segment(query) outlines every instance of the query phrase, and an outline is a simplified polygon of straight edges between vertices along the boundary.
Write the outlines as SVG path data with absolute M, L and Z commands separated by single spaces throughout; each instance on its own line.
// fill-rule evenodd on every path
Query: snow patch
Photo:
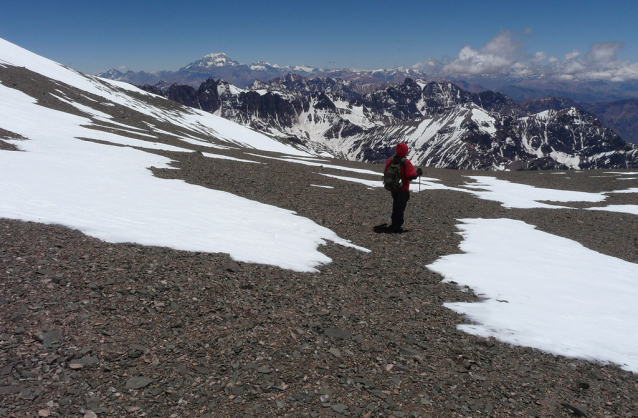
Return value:
M 446 282 L 454 281 L 461 286 L 469 286 L 485 300 L 474 303 L 446 303 L 445 306 L 466 317 L 473 323 L 458 325 L 459 330 L 483 337 L 492 337 L 510 344 L 535 348 L 558 355 L 595 361 L 616 363 L 625 370 L 638 373 L 638 321 L 638 265 L 593 251 L 574 241 L 536 230 L 535 226 L 511 219 L 461 219 L 458 227 L 463 238 L 459 248 L 465 253 L 444 256 L 426 267 L 444 276 Z
M 522 184 L 513 183 L 493 177 L 481 176 L 466 176 L 476 181 L 476 183 L 465 184 L 463 187 L 473 189 L 469 192 L 483 199 L 501 202 L 503 207 L 508 208 L 519 208 L 523 209 L 536 208 L 549 208 L 556 209 L 569 207 L 539 203 L 543 201 L 566 202 L 593 202 L 595 203 L 603 201 L 607 198 L 603 193 L 593 193 L 574 191 L 540 188 Z

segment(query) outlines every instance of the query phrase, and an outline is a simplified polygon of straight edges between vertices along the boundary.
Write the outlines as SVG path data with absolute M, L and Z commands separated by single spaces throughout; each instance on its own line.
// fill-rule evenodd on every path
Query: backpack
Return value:
M 395 156 L 386 170 L 383 179 L 384 188 L 391 192 L 398 192 L 401 188 L 403 184 L 402 181 L 402 167 L 405 167 L 405 158 Z

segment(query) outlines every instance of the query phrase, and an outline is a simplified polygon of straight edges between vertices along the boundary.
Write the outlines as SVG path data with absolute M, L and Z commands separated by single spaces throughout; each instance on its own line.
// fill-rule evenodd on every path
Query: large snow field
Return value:
M 519 221 L 507 219 L 462 219 L 459 228 L 463 237 L 460 249 L 465 253 L 444 256 L 426 267 L 463 286 L 468 285 L 485 300 L 475 303 L 446 303 L 447 307 L 466 316 L 472 323 L 459 325 L 460 330 L 484 337 L 492 336 L 507 343 L 536 348 L 555 354 L 619 364 L 623 369 L 638 373 L 638 287 L 638 265 L 590 250 L 574 241 L 536 230 L 534 226 Z M 513 236 L 523 245 L 512 245 Z
M 460 330 L 484 337 L 491 336 L 510 344 L 536 348 L 555 354 L 596 361 L 616 363 L 626 370 L 638 373 L 638 324 L 635 320 L 638 314 L 638 265 L 593 251 L 574 241 L 536 230 L 534 226 L 512 219 L 462 219 L 459 228 L 464 239 L 459 248 L 465 253 L 442 257 L 427 267 L 443 276 L 446 280 L 469 286 L 485 300 L 475 303 L 449 303 L 445 306 L 467 317 L 472 323 L 459 325 Z M 499 202 L 506 208 L 540 208 L 561 209 L 559 205 L 547 205 L 541 201 L 576 202 L 600 202 L 606 199 L 605 193 L 589 193 L 539 188 L 497 179 L 489 176 L 470 176 L 476 182 L 457 187 L 448 187 L 431 178 L 421 180 L 421 191 L 449 190 L 470 193 L 480 198 Z M 638 205 L 610 205 L 590 209 L 638 214 Z M 360 183 L 369 187 L 382 187 L 381 182 L 342 176 L 322 174 L 337 179 Z M 417 186 L 413 184 L 410 189 L 417 191 Z M 632 189 L 621 192 L 636 192 Z
M 334 232 L 290 211 L 252 201 L 227 193 L 188 184 L 184 181 L 159 179 L 153 176 L 148 167 L 169 168 L 170 159 L 131 148 L 100 144 L 78 139 L 87 138 L 125 145 L 150 146 L 154 144 L 87 128 L 91 120 L 37 105 L 33 98 L 0 84 L 0 118 L 3 128 L 28 138 L 28 140 L 9 140 L 24 152 L 0 151 L 0 217 L 64 225 L 109 242 L 132 242 L 147 245 L 155 245 L 184 250 L 229 253 L 238 261 L 261 263 L 299 271 L 315 271 L 316 266 L 330 262 L 329 258 L 317 250 L 319 246 L 329 240 L 345 246 L 366 250 L 338 237 Z M 160 148 L 175 151 L 187 150 L 160 144 Z

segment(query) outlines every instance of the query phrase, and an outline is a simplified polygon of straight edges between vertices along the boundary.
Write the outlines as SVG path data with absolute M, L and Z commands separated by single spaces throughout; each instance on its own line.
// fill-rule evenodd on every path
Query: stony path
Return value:
M 638 376 L 610 366 L 561 357 L 463 334 L 455 328 L 464 319 L 442 306 L 442 302 L 476 300 L 470 292 L 463 292 L 423 267 L 442 255 L 459 252 L 456 219 L 478 217 L 521 219 L 542 229 L 580 242 L 598 251 L 638 263 L 638 216 L 577 210 L 506 210 L 498 204 L 453 191 L 434 191 L 412 196 L 407 213 L 406 235 L 374 234 L 371 228 L 389 218 L 390 199 L 386 191 L 316 175 L 319 171 L 345 175 L 329 169 L 263 160 L 268 166 L 165 153 L 178 161 L 179 170 L 155 170 L 156 176 L 181 179 L 296 211 L 372 252 L 366 253 L 330 244 L 321 248 L 334 261 L 320 268 L 320 273 L 298 273 L 268 266 L 235 263 L 227 255 L 196 253 L 128 244 L 109 244 L 60 226 L 0 220 L 0 416 L 5 417 L 259 417 L 342 416 L 365 417 L 531 417 L 638 417 Z M 589 178 L 594 172 L 569 177 L 521 173 L 501 173 L 499 177 L 539 186 L 592 191 L 636 186 L 611 179 Z M 464 172 L 427 169 L 428 174 L 453 187 L 463 183 Z M 610 203 L 628 203 L 636 195 L 614 195 Z M 275 172 L 288 179 L 283 187 L 271 184 Z M 224 153 L 247 159 L 241 150 Z M 330 185 L 335 189 L 315 188 L 309 184 Z M 354 167 L 371 168 L 362 164 L 348 163 Z

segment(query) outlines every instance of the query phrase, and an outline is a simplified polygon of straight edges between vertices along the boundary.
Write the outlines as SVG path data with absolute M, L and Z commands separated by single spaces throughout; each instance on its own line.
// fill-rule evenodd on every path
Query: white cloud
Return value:
M 552 74 L 560 79 L 579 80 L 583 81 L 590 80 L 595 80 L 617 82 L 638 79 L 638 63 L 625 60 L 617 60 L 617 52 L 624 45 L 619 42 L 602 42 L 592 44 L 588 52 L 583 59 L 577 59 L 580 54 L 576 55 L 576 51 L 566 56 L 566 60 L 563 63 L 557 62 L 551 67 L 543 70 Z
M 546 59 L 547 57 L 545 53 L 541 51 L 534 53 L 533 63 L 534 62 L 540 62 Z
M 573 75 L 579 73 L 585 72 L 587 70 L 586 69 L 585 65 L 581 62 L 577 60 L 568 60 L 564 66 L 563 65 L 561 73 L 565 75 Z
M 480 50 L 476 50 L 469 46 L 464 46 L 459 53 L 458 58 L 444 66 L 443 70 L 448 73 L 455 74 L 468 74 L 472 75 L 483 74 L 495 74 L 507 71 L 514 65 L 521 54 L 521 43 L 517 40 L 512 32 L 507 31 L 503 31 L 486 43 Z
M 638 62 L 617 59 L 618 52 L 623 46 L 623 42 L 598 42 L 592 44 L 586 54 L 573 50 L 560 59 L 555 56 L 548 56 L 542 50 L 531 54 L 525 54 L 523 42 L 529 31 L 520 34 L 510 31 L 502 31 L 479 49 L 466 45 L 459 52 L 457 58 L 445 63 L 430 59 L 413 67 L 439 76 L 508 74 L 521 77 L 534 75 L 563 80 L 572 80 L 576 81 L 597 80 L 619 82 L 638 79 Z
M 616 60 L 617 51 L 624 45 L 619 42 L 605 42 L 603 43 L 596 43 L 591 46 L 590 50 L 585 58 L 588 61 L 594 64 L 607 64 Z
M 580 55 L 580 52 L 575 50 L 570 53 L 566 54 L 565 59 L 566 60 L 572 60 L 576 58 Z

